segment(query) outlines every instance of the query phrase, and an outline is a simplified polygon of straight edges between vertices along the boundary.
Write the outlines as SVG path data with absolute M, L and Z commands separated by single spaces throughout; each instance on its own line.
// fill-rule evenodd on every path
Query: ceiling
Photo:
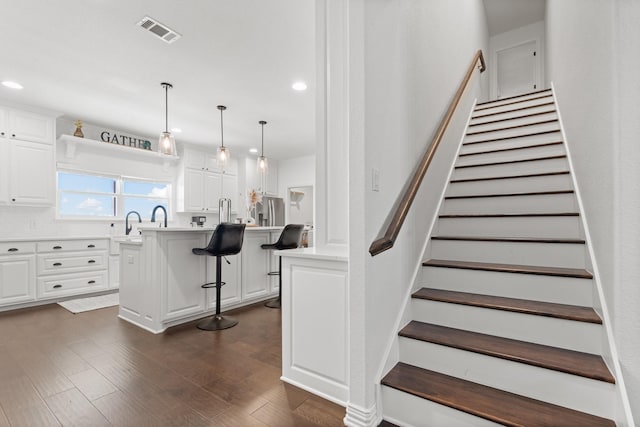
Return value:
M 545 16 L 546 0 L 483 0 L 487 17 L 489 35 L 491 36 L 505 32 L 543 20 Z
M 53 110 L 68 118 L 154 139 L 165 127 L 165 92 L 159 83 L 170 82 L 175 87 L 169 91 L 169 127 L 180 127 L 183 133 L 175 134 L 176 141 L 207 145 L 214 149 L 220 144 L 220 114 L 215 106 L 222 104 L 228 107 L 224 114 L 225 145 L 234 153 L 247 154 L 250 147 L 260 148 L 260 120 L 265 120 L 265 155 L 274 158 L 289 158 L 312 153 L 315 146 L 315 35 L 314 0 L 134 0 L 0 0 L 2 52 L 0 56 L 0 80 L 13 80 L 22 84 L 24 89 L 17 91 L 0 86 L 0 100 Z M 146 14 L 181 34 L 180 39 L 170 45 L 136 25 Z M 291 90 L 292 83 L 298 80 L 307 81 L 308 89 L 302 93 Z

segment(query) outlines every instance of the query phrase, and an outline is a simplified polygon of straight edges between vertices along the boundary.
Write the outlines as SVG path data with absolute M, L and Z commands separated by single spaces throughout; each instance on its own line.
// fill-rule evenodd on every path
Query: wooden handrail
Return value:
M 483 55 L 482 50 L 478 50 L 475 54 L 472 62 L 468 69 L 466 74 L 447 110 L 429 147 L 423 156 L 412 177 L 403 190 L 402 196 L 394 205 L 385 222 L 382 227 L 380 232 L 369 248 L 370 255 L 374 256 L 389 249 L 393 246 L 425 175 L 448 126 L 457 107 L 479 61 L 479 66 L 480 72 L 485 71 L 486 67 Z

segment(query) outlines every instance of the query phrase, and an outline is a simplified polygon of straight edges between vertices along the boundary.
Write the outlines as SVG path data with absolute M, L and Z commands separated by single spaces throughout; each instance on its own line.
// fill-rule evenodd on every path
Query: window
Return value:
M 162 205 L 169 212 L 171 190 L 170 192 L 170 183 L 154 182 L 122 177 L 111 177 L 74 172 L 58 171 L 58 213 L 61 218 L 123 218 L 131 209 L 139 212 L 142 218 L 149 219 L 155 206 Z
M 158 205 L 162 205 L 169 212 L 169 199 L 170 189 L 169 184 L 153 182 L 128 180 L 123 180 L 122 193 L 122 201 L 123 209 L 125 213 L 133 210 L 138 212 L 144 218 L 151 218 L 153 208 Z

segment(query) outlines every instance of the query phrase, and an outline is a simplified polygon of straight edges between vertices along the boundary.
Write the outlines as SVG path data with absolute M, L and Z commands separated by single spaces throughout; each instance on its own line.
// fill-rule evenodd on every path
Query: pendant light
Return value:
M 224 145 L 223 122 L 223 112 L 227 107 L 222 105 L 218 105 L 216 109 L 220 110 L 221 132 L 221 145 L 217 151 L 217 161 L 219 166 L 221 166 L 223 170 L 230 158 L 230 153 L 228 149 Z
M 257 122 L 261 125 L 262 129 L 261 155 L 257 159 L 257 166 L 258 172 L 262 174 L 262 175 L 266 175 L 268 171 L 268 161 L 264 154 L 264 125 L 268 123 L 263 120 Z
M 175 155 L 176 153 L 175 139 L 168 129 L 168 89 L 173 88 L 172 84 L 164 82 L 160 84 L 165 88 L 165 131 L 162 132 L 159 138 L 158 147 L 158 152 L 165 155 Z

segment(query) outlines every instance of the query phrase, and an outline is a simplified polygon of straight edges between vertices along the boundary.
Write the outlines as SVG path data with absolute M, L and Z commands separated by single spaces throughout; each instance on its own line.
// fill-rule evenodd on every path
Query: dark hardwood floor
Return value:
M 0 426 L 240 426 L 244 427 L 259 426 L 343 426 L 344 408 L 280 381 L 281 367 L 281 333 L 280 310 L 269 309 L 260 304 L 229 312 L 241 322 L 232 329 L 214 332 L 197 330 L 194 322 L 169 329 L 165 334 L 154 335 L 118 319 L 116 306 L 75 315 L 55 304 L 0 313 Z

